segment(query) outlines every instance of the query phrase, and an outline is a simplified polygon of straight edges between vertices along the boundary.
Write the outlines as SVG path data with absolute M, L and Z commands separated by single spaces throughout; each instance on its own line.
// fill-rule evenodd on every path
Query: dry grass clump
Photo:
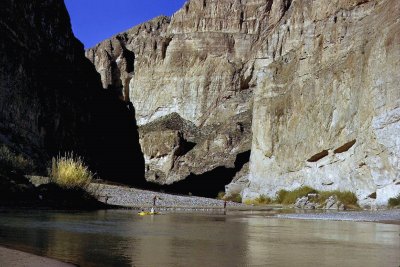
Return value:
M 225 196 L 225 192 L 222 191 L 218 193 L 217 198 L 217 199 L 222 200 L 223 200 Z
M 276 202 L 282 204 L 291 204 L 295 203 L 298 198 L 306 196 L 309 194 L 313 193 L 317 193 L 317 190 L 307 186 L 304 186 L 299 188 L 292 191 L 288 191 L 283 189 L 277 192 L 277 195 Z
M 88 167 L 84 165 L 83 160 L 78 156 L 74 156 L 73 153 L 68 153 L 64 156 L 60 156 L 52 159 L 52 167 L 50 173 L 50 177 L 51 181 L 57 184 L 62 187 L 67 188 L 80 188 L 85 187 L 91 182 L 93 178 L 93 174 L 89 171 Z
M 260 196 L 254 199 L 248 199 L 244 201 L 245 204 L 250 205 L 265 205 L 272 204 L 273 202 L 273 200 L 269 197 L 265 195 L 260 195 Z
M 14 170 L 24 172 L 29 172 L 33 170 L 34 166 L 33 162 L 29 159 L 20 154 L 15 153 L 6 146 L 1 144 L 0 149 L 0 164 L 5 167 Z
M 223 200 L 235 202 L 240 203 L 242 203 L 242 198 L 240 194 L 239 193 L 235 193 L 237 194 L 233 194 L 228 196 L 225 195 L 223 198 Z
M 397 197 L 393 198 L 389 198 L 388 202 L 388 206 L 391 207 L 393 207 L 400 206 L 400 193 Z
M 347 191 L 343 191 L 336 190 L 332 191 L 320 191 L 318 192 L 317 201 L 318 203 L 322 204 L 331 196 L 336 195 L 338 200 L 347 207 L 358 207 L 357 201 L 358 201 L 357 197 L 356 196 L 353 192 Z

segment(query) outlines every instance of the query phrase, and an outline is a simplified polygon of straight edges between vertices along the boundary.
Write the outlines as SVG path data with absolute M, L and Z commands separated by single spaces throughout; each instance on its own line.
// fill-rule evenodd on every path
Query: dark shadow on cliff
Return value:
M 155 186 L 150 189 L 158 190 L 170 193 L 181 194 L 187 195 L 190 194 L 197 196 L 208 197 L 213 198 L 217 197 L 218 193 L 225 190 L 225 185 L 229 184 L 235 176 L 249 160 L 250 156 L 250 151 L 246 151 L 237 155 L 234 165 L 234 168 L 218 167 L 210 171 L 203 174 L 199 175 L 192 174 L 182 181 L 177 182 L 171 185 L 165 186 Z
M 106 180 L 142 187 L 145 184 L 144 173 L 144 159 L 139 142 L 139 135 L 135 117 L 135 110 L 131 102 L 125 102 L 119 99 L 118 95 L 116 90 L 104 90 L 95 101 L 93 109 L 94 114 L 90 130 L 89 150 L 88 152 L 92 168 L 96 170 L 99 177 Z

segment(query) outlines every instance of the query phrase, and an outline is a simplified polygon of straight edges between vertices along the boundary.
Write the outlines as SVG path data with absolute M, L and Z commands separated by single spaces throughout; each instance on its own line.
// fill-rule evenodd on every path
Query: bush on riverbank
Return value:
M 347 191 L 343 191 L 336 190 L 332 191 L 319 191 L 317 197 L 317 203 L 322 204 L 331 196 L 336 195 L 338 200 L 346 207 L 349 208 L 358 208 L 358 200 L 356 196 L 353 192 Z
M 244 201 L 245 204 L 250 205 L 266 205 L 274 203 L 273 199 L 265 195 L 260 195 L 260 196 L 254 199 L 248 199 Z
M 275 201 L 276 202 L 280 204 L 294 204 L 298 198 L 305 197 L 303 196 L 308 196 L 308 194 L 317 193 L 317 190 L 314 189 L 307 186 L 304 186 L 299 188 L 292 191 L 282 190 L 278 191 L 277 193 L 277 197 Z
M 67 188 L 82 188 L 86 186 L 91 182 L 93 178 L 93 174 L 89 171 L 88 167 L 84 164 L 82 159 L 78 156 L 74 156 L 73 153 L 68 153 L 64 156 L 60 156 L 52 159 L 52 167 L 50 173 L 50 177 L 51 181 L 57 184 L 62 187 Z
M 388 206 L 391 208 L 398 206 L 400 206 L 400 193 L 397 197 L 393 198 L 389 198 L 388 202 Z
M 219 193 L 218 195 L 218 199 L 240 203 L 242 203 L 242 198 L 240 194 L 238 193 L 227 196 L 224 193 L 223 195 Z
M 285 190 L 281 190 L 277 192 L 275 200 L 261 194 L 258 198 L 245 200 L 244 204 L 256 205 L 279 204 L 290 205 L 295 204 L 298 199 L 304 197 L 308 197 L 308 201 L 315 203 L 317 207 L 321 207 L 325 204 L 329 197 L 336 196 L 337 200 L 347 209 L 358 209 L 359 207 L 357 198 L 355 194 L 349 191 L 341 191 L 337 190 L 331 191 L 319 191 L 313 188 L 306 186 L 304 186 L 299 188 L 292 191 Z M 399 204 L 400 206 L 400 195 L 399 197 Z M 392 201 L 395 203 L 395 200 Z

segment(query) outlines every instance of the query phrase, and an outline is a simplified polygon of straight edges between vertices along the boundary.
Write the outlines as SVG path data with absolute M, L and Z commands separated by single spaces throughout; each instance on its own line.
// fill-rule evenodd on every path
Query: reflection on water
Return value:
M 85 266 L 400 266 L 400 226 L 370 223 L 288 220 L 248 214 L 219 215 L 201 214 L 169 214 L 157 216 L 137 216 L 134 212 L 125 210 L 115 211 L 105 211 L 72 213 L 41 211 L 6 211 L 0 213 L 0 244 L 40 255 L 44 255 Z

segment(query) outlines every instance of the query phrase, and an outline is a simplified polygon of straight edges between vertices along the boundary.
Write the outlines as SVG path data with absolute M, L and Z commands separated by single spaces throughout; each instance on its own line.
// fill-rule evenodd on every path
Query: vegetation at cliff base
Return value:
M 273 199 L 265 195 L 261 195 L 254 199 L 246 199 L 243 203 L 250 205 L 259 205 L 276 204 L 291 205 L 296 203 L 297 199 L 304 197 L 308 197 L 308 200 L 319 205 L 316 206 L 322 207 L 329 197 L 336 196 L 338 201 L 346 207 L 346 208 L 355 209 L 359 208 L 357 196 L 353 192 L 347 191 L 341 191 L 337 190 L 329 191 L 319 191 L 313 188 L 306 186 L 304 186 L 291 191 L 282 189 L 276 193 L 276 198 Z M 399 201 L 397 205 L 400 205 L 400 195 L 397 201 Z M 394 199 L 392 203 L 397 203 Z
M 318 191 L 317 200 L 318 204 L 322 204 L 331 196 L 336 195 L 338 200 L 347 207 L 352 208 L 358 208 L 357 200 L 358 202 L 358 200 L 356 195 L 352 192 L 348 191 L 343 191 L 336 190 L 332 191 Z
M 388 206 L 391 207 L 393 207 L 400 206 L 400 193 L 397 197 L 393 198 L 389 198 L 388 202 Z
M 73 153 L 68 153 L 64 156 L 60 156 L 52 159 L 52 167 L 50 173 L 50 177 L 51 181 L 57 184 L 62 187 L 67 188 L 81 188 L 86 186 L 93 180 L 93 175 L 83 161 L 80 156 L 74 156 Z
M 250 205 L 266 205 L 274 203 L 274 200 L 269 197 L 265 195 L 260 195 L 260 196 L 254 199 L 248 199 L 244 201 L 245 204 Z
M 309 195 L 307 194 L 317 193 L 317 190 L 307 186 L 304 186 L 299 188 L 292 191 L 282 190 L 278 191 L 277 194 L 276 202 L 280 204 L 291 204 L 295 203 L 298 198 L 303 197 Z
M 242 203 L 242 198 L 240 194 L 238 193 L 233 194 L 229 195 L 227 195 L 223 192 L 219 192 L 217 198 L 217 199 L 229 201 L 240 203 Z

